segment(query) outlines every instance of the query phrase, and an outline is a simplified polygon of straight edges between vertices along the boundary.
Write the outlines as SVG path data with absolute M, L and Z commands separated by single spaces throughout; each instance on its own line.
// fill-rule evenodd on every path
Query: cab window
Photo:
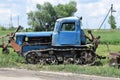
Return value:
M 62 27 L 61 31 L 75 31 L 75 23 L 73 22 L 71 23 L 64 23 L 63 22 Z

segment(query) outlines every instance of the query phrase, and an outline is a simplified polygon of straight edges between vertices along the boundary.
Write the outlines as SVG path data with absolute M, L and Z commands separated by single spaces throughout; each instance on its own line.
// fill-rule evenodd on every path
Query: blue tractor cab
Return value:
M 81 24 L 79 18 L 75 17 L 69 17 L 65 18 L 62 18 L 57 20 L 56 23 L 53 33 L 52 40 L 52 45 L 55 46 L 79 46 L 86 43 L 86 38 L 83 36 L 84 34 L 83 30 L 81 28 Z

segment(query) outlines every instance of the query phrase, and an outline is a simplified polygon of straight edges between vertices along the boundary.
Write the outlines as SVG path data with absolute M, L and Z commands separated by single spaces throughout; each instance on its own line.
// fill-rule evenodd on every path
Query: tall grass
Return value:
M 0 51 L 0 67 L 9 67 L 18 66 L 16 65 L 20 63 L 21 65 L 24 61 L 25 62 L 24 58 L 20 56 L 18 56 L 14 51 L 13 53 L 13 49 L 10 49 L 10 54 L 3 54 L 1 48 Z

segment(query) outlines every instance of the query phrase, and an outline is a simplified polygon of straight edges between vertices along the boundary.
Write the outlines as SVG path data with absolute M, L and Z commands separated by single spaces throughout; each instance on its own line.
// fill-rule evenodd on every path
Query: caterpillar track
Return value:
M 68 48 L 64 48 L 60 47 L 62 48 L 58 47 L 60 48 L 55 47 L 57 48 L 50 48 L 46 49 L 36 50 L 29 51 L 25 53 L 25 58 L 27 62 L 27 63 L 34 64 L 38 64 L 36 63 L 43 64 L 62 64 L 60 63 L 65 64 L 73 64 L 86 65 L 90 65 L 94 64 L 95 61 L 97 56 L 92 49 L 85 47 Z

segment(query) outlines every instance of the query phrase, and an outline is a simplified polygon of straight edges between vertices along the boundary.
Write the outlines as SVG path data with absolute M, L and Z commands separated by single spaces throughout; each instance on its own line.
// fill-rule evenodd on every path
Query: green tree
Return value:
M 115 19 L 113 15 L 112 14 L 109 18 L 108 23 L 110 24 L 111 28 L 112 29 L 116 29 L 116 24 Z
M 73 16 L 76 11 L 77 11 L 76 6 L 76 2 L 72 1 L 67 4 L 57 4 L 59 5 L 55 6 L 55 10 L 57 14 L 58 17 L 64 17 Z
M 27 12 L 28 18 L 28 25 L 30 25 L 33 29 L 35 31 L 41 31 L 46 30 L 45 24 L 48 23 L 49 25 L 48 30 L 53 30 L 56 19 L 60 17 L 66 17 L 71 16 L 77 11 L 76 6 L 76 2 L 72 1 L 67 4 L 63 4 L 65 5 L 62 4 L 58 4 L 57 6 L 51 6 L 53 5 L 48 2 L 45 2 L 43 5 L 39 4 L 36 5 L 37 10 L 36 11 L 32 11 L 28 13 Z

